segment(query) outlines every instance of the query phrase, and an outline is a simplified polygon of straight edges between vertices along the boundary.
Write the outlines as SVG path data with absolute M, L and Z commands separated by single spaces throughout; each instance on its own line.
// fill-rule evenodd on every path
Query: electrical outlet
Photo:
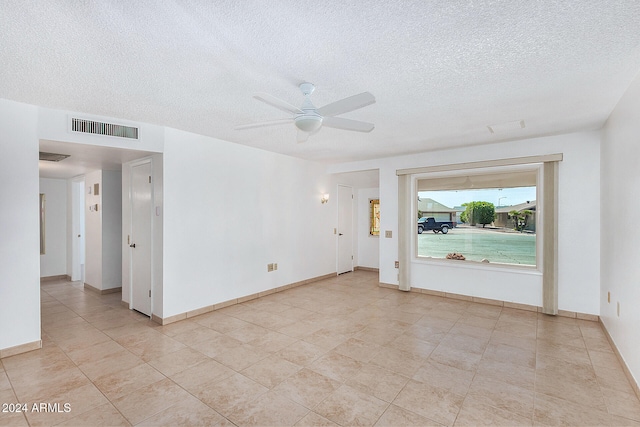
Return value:
M 390 230 L 385 230 L 385 238 L 392 238 L 392 231 Z
M 274 264 L 271 263 L 267 264 L 267 270 L 268 272 L 272 272 L 274 270 L 273 265 Z
M 399 268 L 399 261 L 395 261 L 395 268 Z
M 274 271 L 278 269 L 278 265 L 277 263 L 273 263 L 273 269 Z

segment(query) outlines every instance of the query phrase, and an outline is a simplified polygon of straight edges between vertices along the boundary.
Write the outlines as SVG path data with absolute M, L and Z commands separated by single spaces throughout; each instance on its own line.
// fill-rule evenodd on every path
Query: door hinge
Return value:
M 149 290 L 149 297 L 151 297 L 151 290 Z
M 148 182 L 151 183 L 151 176 L 148 177 Z

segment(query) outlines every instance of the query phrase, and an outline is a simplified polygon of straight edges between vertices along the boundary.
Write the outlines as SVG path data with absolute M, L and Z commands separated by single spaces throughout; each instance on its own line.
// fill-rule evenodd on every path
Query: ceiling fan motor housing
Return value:
M 294 121 L 297 128 L 305 132 L 313 132 L 317 130 L 321 127 L 323 118 L 322 116 L 318 114 L 315 107 L 310 100 L 310 95 L 315 91 L 315 86 L 310 83 L 306 82 L 299 85 L 300 88 L 304 96 L 304 100 L 303 104 L 300 108 L 303 112 L 295 117 Z

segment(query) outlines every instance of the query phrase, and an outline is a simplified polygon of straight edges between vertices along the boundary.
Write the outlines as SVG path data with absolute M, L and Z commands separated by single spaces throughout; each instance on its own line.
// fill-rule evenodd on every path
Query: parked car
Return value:
M 418 220 L 418 234 L 422 234 L 424 230 L 425 232 L 430 230 L 436 233 L 440 232 L 443 234 L 447 234 L 450 228 L 453 228 L 454 226 L 453 222 L 441 222 L 435 221 L 434 217 L 423 217 Z

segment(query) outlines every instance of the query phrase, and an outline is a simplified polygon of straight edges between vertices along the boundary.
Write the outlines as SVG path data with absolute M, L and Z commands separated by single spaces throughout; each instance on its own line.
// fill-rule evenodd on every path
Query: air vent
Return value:
M 71 156 L 69 155 L 62 154 L 43 152 L 39 152 L 39 160 L 54 162 L 59 162 Z
M 71 130 L 74 132 L 86 133 L 98 135 L 103 135 L 110 136 L 133 139 L 138 139 L 139 128 L 121 125 L 88 120 L 76 118 L 71 118 Z
M 525 124 L 524 120 L 518 120 L 514 121 L 497 124 L 491 125 L 486 126 L 491 134 L 501 134 L 514 131 L 517 131 L 525 128 Z

